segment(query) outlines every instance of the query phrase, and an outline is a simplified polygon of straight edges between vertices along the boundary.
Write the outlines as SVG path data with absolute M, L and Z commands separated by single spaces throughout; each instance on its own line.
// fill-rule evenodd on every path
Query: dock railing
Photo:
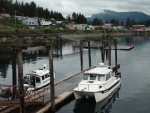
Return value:
M 12 106 L 19 105 L 19 95 L 18 86 L 12 85 L 6 85 L 0 84 L 0 107 L 7 106 Z M 25 105 L 27 106 L 31 104 L 35 104 L 33 103 L 37 104 L 40 103 L 41 105 L 44 101 L 44 99 L 45 95 L 46 95 L 50 92 L 50 88 L 48 87 L 44 87 L 46 88 L 39 89 L 35 87 L 29 86 L 24 86 L 24 95 Z M 28 90 L 29 88 L 32 89 L 34 90 Z

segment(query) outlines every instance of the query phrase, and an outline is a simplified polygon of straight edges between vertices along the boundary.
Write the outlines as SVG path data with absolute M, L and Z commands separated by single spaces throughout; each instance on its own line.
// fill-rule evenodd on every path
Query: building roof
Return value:
M 11 17 L 10 14 L 5 13 L 1 13 L 0 16 L 2 16 L 4 18 L 10 18 Z
M 48 26 L 49 25 L 53 23 L 50 21 L 41 21 L 41 25 L 46 26 Z

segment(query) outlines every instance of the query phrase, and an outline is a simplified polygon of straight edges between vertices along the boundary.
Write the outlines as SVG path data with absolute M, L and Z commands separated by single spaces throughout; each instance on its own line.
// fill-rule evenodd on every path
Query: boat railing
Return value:
M 18 104 L 19 104 L 19 87 L 15 85 L 6 85 L 0 84 L 0 106 L 12 106 Z M 40 89 L 30 86 L 24 86 L 24 94 L 23 92 L 24 99 L 26 104 L 29 105 L 31 103 L 35 102 L 37 100 L 42 103 L 44 102 L 44 98 L 46 94 L 47 95 L 49 93 L 50 89 L 50 87 L 47 87 Z M 28 90 L 28 89 L 32 89 L 33 90 Z

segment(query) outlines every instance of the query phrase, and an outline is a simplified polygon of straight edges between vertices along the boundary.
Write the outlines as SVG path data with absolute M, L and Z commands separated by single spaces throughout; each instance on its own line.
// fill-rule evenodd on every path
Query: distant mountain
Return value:
M 109 21 L 112 19 L 118 19 L 120 21 L 126 21 L 128 17 L 129 18 L 131 19 L 129 20 L 141 21 L 150 20 L 150 16 L 141 12 L 117 12 L 109 10 L 104 10 L 104 12 L 102 13 L 97 14 L 93 14 L 91 17 L 87 18 L 88 22 L 90 19 L 92 21 L 95 17 L 96 19 L 96 17 L 100 19 L 100 17 L 103 21 L 104 23 L 106 20 Z

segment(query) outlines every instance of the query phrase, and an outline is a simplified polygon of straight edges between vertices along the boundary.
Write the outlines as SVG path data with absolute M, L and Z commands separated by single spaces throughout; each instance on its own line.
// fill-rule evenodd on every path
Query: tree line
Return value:
M 142 21 L 138 21 L 132 20 L 129 18 L 127 18 L 127 19 L 123 21 L 119 21 L 118 19 L 112 19 L 109 21 L 105 20 L 107 21 L 103 22 L 101 18 L 96 18 L 98 17 L 94 18 L 92 22 L 90 21 L 87 23 L 94 25 L 100 25 L 100 26 L 104 24 L 105 23 L 108 24 L 106 23 L 110 23 L 114 26 L 124 26 L 128 27 L 128 28 L 133 26 L 134 25 L 141 25 L 150 26 L 150 20 Z
M 138 21 L 131 20 L 128 17 L 126 20 L 122 21 L 116 20 L 118 19 L 113 19 L 109 21 L 106 20 L 105 22 L 100 18 L 95 18 L 91 21 L 87 21 L 86 17 L 82 14 L 81 13 L 77 13 L 73 12 L 70 16 L 69 14 L 65 19 L 63 16 L 60 12 L 54 11 L 53 10 L 49 11 L 48 8 L 44 9 L 43 7 L 38 6 L 33 2 L 29 3 L 25 3 L 22 1 L 21 3 L 16 0 L 13 4 L 13 0 L 0 0 L 0 13 L 9 13 L 11 15 L 15 15 L 15 13 L 19 16 L 24 16 L 35 17 L 44 18 L 48 20 L 49 19 L 54 18 L 56 20 L 61 20 L 61 21 L 65 20 L 69 22 L 75 22 L 77 24 L 82 24 L 99 25 L 103 25 L 105 23 L 110 23 L 114 25 L 115 26 L 119 26 L 119 25 L 128 27 L 132 27 L 132 25 L 136 25 L 141 24 L 146 26 L 150 26 L 150 20 L 137 22 Z
M 0 0 L 0 13 L 9 13 L 11 15 L 15 15 L 15 11 L 16 13 L 16 15 L 21 16 L 23 16 L 36 17 L 49 19 L 53 18 L 57 20 L 64 20 L 64 18 L 60 12 L 54 11 L 53 10 L 49 11 L 47 8 L 45 9 L 42 7 L 38 6 L 33 2 L 29 3 L 25 3 L 22 1 L 21 3 L 16 0 L 13 4 L 13 0 Z

